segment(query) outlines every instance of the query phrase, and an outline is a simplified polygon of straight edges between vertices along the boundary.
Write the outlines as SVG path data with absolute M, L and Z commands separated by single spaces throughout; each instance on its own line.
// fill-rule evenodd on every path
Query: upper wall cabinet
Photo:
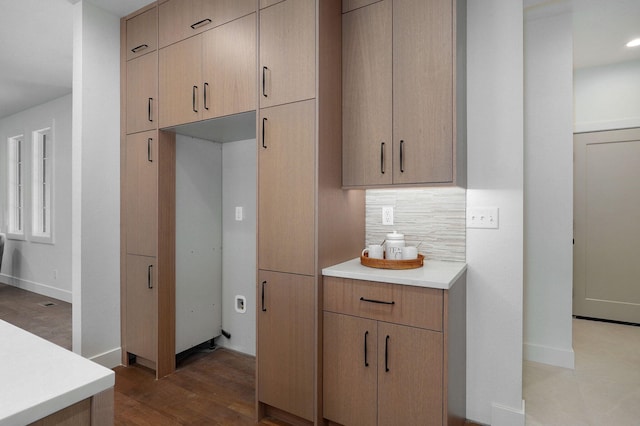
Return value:
M 161 48 L 236 19 L 256 11 L 256 0 L 170 0 L 159 5 L 159 44 Z
M 421 0 L 384 0 L 348 12 L 343 15 L 343 186 L 348 187 L 380 186 L 393 184 L 406 185 L 465 185 L 465 99 L 464 46 L 465 8 L 464 1 L 450 0 L 425 1 Z M 354 0 L 348 3 L 368 3 Z
M 159 55 L 159 91 L 164 100 L 160 110 L 160 127 L 164 128 L 187 123 L 244 112 L 256 109 L 255 100 L 256 56 L 256 15 L 253 13 L 162 49 Z
M 315 71 L 315 1 L 288 0 L 260 10 L 260 70 L 261 74 L 260 87 L 260 108 L 268 107 L 303 100 L 314 98 L 316 78 Z
M 126 21 L 126 59 L 129 60 L 153 51 L 157 49 L 157 27 L 158 15 L 157 8 L 154 7 Z

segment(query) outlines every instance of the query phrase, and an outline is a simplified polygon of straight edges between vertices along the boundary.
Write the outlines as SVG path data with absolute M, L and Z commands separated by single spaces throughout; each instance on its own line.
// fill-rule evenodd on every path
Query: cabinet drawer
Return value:
M 443 290 L 348 279 L 329 277 L 324 277 L 324 310 L 394 323 L 418 327 L 442 332 L 443 294 Z

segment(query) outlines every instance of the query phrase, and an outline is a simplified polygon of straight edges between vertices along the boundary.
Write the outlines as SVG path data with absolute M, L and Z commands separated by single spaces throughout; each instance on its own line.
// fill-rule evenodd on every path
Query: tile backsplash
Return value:
M 405 234 L 406 245 L 418 245 L 418 251 L 429 260 L 465 261 L 466 255 L 466 225 L 465 221 L 466 193 L 464 189 L 458 188 L 426 188 L 406 189 L 378 189 L 366 191 L 366 244 L 382 243 L 386 234 L 395 231 Z M 382 225 L 382 206 L 392 206 L 394 215 L 394 225 Z

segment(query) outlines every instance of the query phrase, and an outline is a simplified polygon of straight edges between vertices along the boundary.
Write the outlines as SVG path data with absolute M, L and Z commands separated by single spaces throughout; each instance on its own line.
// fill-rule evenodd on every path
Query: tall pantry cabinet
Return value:
M 121 20 L 121 84 L 122 88 L 121 127 L 121 313 L 122 359 L 124 366 L 134 361 L 154 369 L 158 378 L 175 370 L 175 155 L 175 135 L 158 130 L 158 33 L 157 29 L 158 13 L 157 7 L 154 3 Z
M 322 318 L 321 313 L 322 285 L 321 268 L 358 256 L 364 240 L 364 193 L 360 191 L 342 191 L 341 186 L 341 2 L 337 0 L 261 0 L 259 14 L 258 213 L 257 350 L 256 392 L 258 417 L 272 416 L 304 423 L 322 424 Z

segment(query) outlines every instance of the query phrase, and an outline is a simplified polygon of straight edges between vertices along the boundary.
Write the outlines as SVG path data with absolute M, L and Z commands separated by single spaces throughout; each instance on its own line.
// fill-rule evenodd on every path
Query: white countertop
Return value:
M 23 425 L 33 422 L 110 388 L 115 385 L 115 373 L 111 370 L 8 323 L 0 319 L 0 426 Z
M 443 289 L 448 290 L 464 272 L 467 266 L 465 262 L 454 262 L 425 260 L 423 267 L 414 269 L 400 270 L 381 269 L 364 266 L 360 263 L 360 258 L 356 258 L 330 267 L 324 268 L 322 272 L 324 276 L 328 276 L 360 280 L 375 281 L 396 284 Z

